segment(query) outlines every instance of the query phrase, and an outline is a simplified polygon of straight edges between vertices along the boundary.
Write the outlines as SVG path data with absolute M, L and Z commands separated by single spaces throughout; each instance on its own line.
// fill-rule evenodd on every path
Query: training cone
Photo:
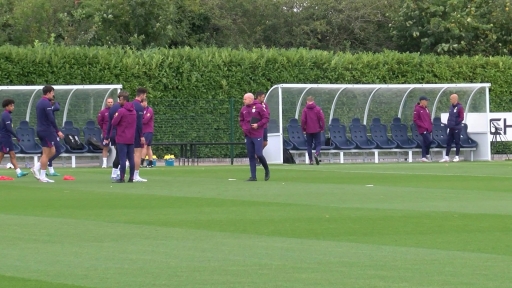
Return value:
M 0 176 L 0 181 L 11 181 L 15 179 L 7 176 Z
M 66 174 L 63 178 L 63 180 L 66 180 L 71 181 L 75 180 L 75 178 L 71 176 L 67 175 Z

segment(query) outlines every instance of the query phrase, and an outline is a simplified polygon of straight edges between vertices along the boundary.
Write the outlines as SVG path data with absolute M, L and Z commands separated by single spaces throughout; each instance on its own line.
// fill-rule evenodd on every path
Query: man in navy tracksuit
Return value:
M 59 156 L 63 153 L 61 144 L 60 143 L 57 138 L 57 142 L 55 142 L 55 154 L 49 159 L 48 164 L 48 171 L 47 176 L 60 176 L 60 174 L 56 173 L 54 170 L 53 165 L 53 161 Z M 51 100 L 52 108 L 55 119 L 55 112 L 61 111 L 60 110 L 60 105 L 59 103 L 55 101 L 55 97 L 54 95 L 54 99 Z
M 450 97 L 451 106 L 450 107 L 449 116 L 447 122 L 448 131 L 446 152 L 444 158 L 439 162 L 450 162 L 449 156 L 453 141 L 455 143 L 456 151 L 456 155 L 453 160 L 453 162 L 459 162 L 460 144 L 461 133 L 462 127 L 462 123 L 464 119 L 464 109 L 461 103 L 458 102 L 458 95 L 453 93 Z
M 2 101 L 2 107 L 6 110 L 1 114 L 0 127 L 0 163 L 6 153 L 10 156 L 10 160 L 16 172 L 18 178 L 28 175 L 28 173 L 23 171 L 18 167 L 15 155 L 14 148 L 13 138 L 19 139 L 12 127 L 12 120 L 11 113 L 13 112 L 14 108 L 15 101 L 12 99 L 6 99 Z
M 36 114 L 37 122 L 36 129 L 37 135 L 43 148 L 42 155 L 39 163 L 36 164 L 31 170 L 35 178 L 42 182 L 48 183 L 54 181 L 47 178 L 46 175 L 46 171 L 49 159 L 55 154 L 55 144 L 59 141 L 58 138 L 63 139 L 64 135 L 59 130 L 55 121 L 53 107 L 51 102 L 54 98 L 54 87 L 47 85 L 42 88 L 43 95 L 36 105 Z

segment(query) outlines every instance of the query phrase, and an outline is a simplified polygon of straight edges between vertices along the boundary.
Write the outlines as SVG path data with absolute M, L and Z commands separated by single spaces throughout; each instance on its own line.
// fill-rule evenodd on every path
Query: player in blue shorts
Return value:
M 35 178 L 44 183 L 55 182 L 46 177 L 46 171 L 49 159 L 55 154 L 55 145 L 58 141 L 58 137 L 62 139 L 65 138 L 63 134 L 58 128 L 55 121 L 53 109 L 51 102 L 54 98 L 54 87 L 47 85 L 42 88 L 43 95 L 36 105 L 36 116 L 37 120 L 36 131 L 39 139 L 43 148 L 43 152 L 39 163 L 36 164 L 31 170 Z
M 49 159 L 48 164 L 48 176 L 60 176 L 60 174 L 56 173 L 54 170 L 53 165 L 53 161 L 60 155 L 65 151 L 62 151 L 62 147 L 58 141 L 58 138 L 55 144 L 55 154 Z M 55 112 L 61 111 L 60 110 L 60 105 L 59 103 L 55 101 L 55 98 L 51 100 L 52 108 L 55 118 Z
M 5 99 L 2 103 L 2 107 L 4 110 L 1 116 L 0 127 L 0 163 L 3 159 L 5 154 L 9 154 L 11 162 L 16 172 L 18 178 L 28 175 L 28 173 L 23 171 L 18 167 L 14 150 L 14 144 L 12 139 L 14 138 L 18 139 L 12 127 L 12 119 L 11 114 L 14 109 L 15 100 L 11 99 Z

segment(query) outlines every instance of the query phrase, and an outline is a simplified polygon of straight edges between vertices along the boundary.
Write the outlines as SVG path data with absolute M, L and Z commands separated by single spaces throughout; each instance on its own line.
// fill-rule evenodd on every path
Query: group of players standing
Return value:
M 116 151 L 111 177 L 112 181 L 116 183 L 125 183 L 126 163 L 128 161 L 130 169 L 129 177 L 127 182 L 146 182 L 147 180 L 140 177 L 139 169 L 143 166 L 145 156 L 148 155 L 148 162 L 146 167 L 153 167 L 153 156 L 151 147 L 154 129 L 154 116 L 152 108 L 147 105 L 147 88 L 138 88 L 134 100 L 130 102 L 129 92 L 125 91 L 121 91 L 118 95 L 118 102 L 114 104 L 112 99 L 107 99 L 107 106 L 98 113 L 98 124 L 102 130 L 103 156 L 103 168 L 107 168 L 107 157 L 109 146 L 115 147 Z
M 154 129 L 154 116 L 152 108 L 147 105 L 147 89 L 138 87 L 135 99 L 130 103 L 129 92 L 121 91 L 118 96 L 118 102 L 114 104 L 113 98 L 107 99 L 106 107 L 99 112 L 97 121 L 102 130 L 103 156 L 103 168 L 107 168 L 107 158 L 110 145 L 116 148 L 116 155 L 114 160 L 111 178 L 116 183 L 125 183 L 126 161 L 128 160 L 130 168 L 130 174 L 128 182 L 146 182 L 147 180 L 140 177 L 139 168 L 143 166 L 145 156 L 148 156 L 147 168 L 153 166 L 153 156 L 151 147 Z M 43 97 L 36 103 L 36 132 L 42 147 L 42 154 L 40 160 L 31 170 L 35 178 L 41 182 L 48 183 L 53 181 L 46 176 L 60 176 L 53 169 L 53 161 L 63 152 L 58 140 L 64 138 L 64 134 L 58 129 L 54 113 L 60 110 L 60 105 L 55 100 L 54 89 L 51 85 L 42 87 Z M 5 154 L 9 154 L 11 162 L 16 172 L 18 178 L 29 175 L 18 167 L 14 151 L 13 137 L 19 140 L 12 127 L 12 119 L 11 114 L 14 110 L 15 100 L 6 98 L 2 103 L 3 112 L 0 124 L 0 162 Z

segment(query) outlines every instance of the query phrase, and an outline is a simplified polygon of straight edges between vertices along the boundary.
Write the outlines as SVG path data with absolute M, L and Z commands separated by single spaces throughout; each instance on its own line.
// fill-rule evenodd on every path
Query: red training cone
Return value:
M 63 180 L 67 180 L 71 181 L 75 180 L 75 178 L 71 176 L 67 175 L 66 174 L 63 178 Z
M 0 176 L 0 181 L 11 181 L 15 179 L 7 176 Z

